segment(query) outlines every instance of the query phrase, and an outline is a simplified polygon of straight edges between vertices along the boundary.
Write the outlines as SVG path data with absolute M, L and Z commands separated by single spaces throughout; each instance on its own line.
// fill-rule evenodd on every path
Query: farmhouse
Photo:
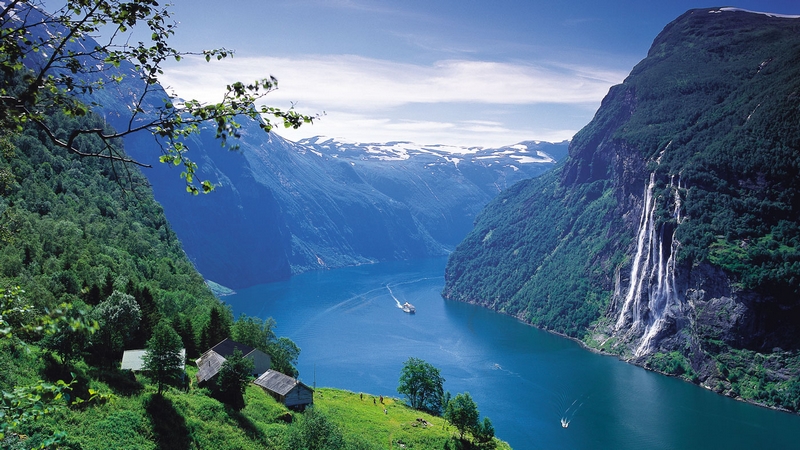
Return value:
M 198 384 L 206 382 L 215 376 L 219 371 L 223 363 L 238 349 L 244 357 L 249 358 L 254 361 L 254 371 L 253 376 L 258 376 L 268 370 L 271 365 L 271 360 L 270 356 L 259 350 L 243 344 L 234 341 L 230 339 L 225 339 L 204 353 L 196 361 L 198 369 L 196 377 Z
M 298 410 L 302 410 L 309 405 L 313 405 L 313 390 L 298 380 L 273 370 L 268 370 L 256 379 L 253 383 L 261 387 L 278 401 L 282 403 L 290 409 Z

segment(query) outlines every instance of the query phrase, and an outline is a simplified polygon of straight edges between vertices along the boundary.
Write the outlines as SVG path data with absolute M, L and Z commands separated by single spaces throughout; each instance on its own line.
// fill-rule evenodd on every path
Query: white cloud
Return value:
M 447 60 L 428 65 L 408 64 L 349 55 L 288 57 L 287 58 L 257 57 L 236 58 L 209 63 L 199 58 L 188 58 L 167 68 L 161 81 L 178 96 L 211 102 L 219 98 L 225 85 L 234 81 L 247 82 L 273 75 L 279 80 L 279 88 L 264 100 L 269 105 L 287 108 L 293 104 L 303 113 L 328 112 L 314 127 L 304 127 L 297 131 L 281 131 L 282 135 L 306 137 L 306 128 L 310 135 L 325 135 L 362 141 L 403 140 L 428 144 L 483 145 L 503 139 L 503 145 L 526 139 L 561 140 L 570 138 L 576 130 L 538 130 L 529 127 L 525 129 L 502 122 L 485 120 L 486 107 L 498 112 L 509 106 L 548 104 L 571 105 L 584 111 L 595 109 L 611 85 L 621 82 L 625 74 L 604 69 L 559 65 L 540 66 L 483 61 Z M 443 117 L 419 119 L 413 108 L 428 105 L 462 105 L 459 118 Z M 470 118 L 462 117 L 468 112 L 474 115 Z
M 448 60 L 425 66 L 372 59 L 356 56 L 309 56 L 301 58 L 236 58 L 210 64 L 198 58 L 187 58 L 179 64 L 169 67 L 163 77 L 166 84 L 174 88 L 181 97 L 211 100 L 220 94 L 220 87 L 233 81 L 250 81 L 272 75 L 278 77 L 280 89 L 271 95 L 274 101 L 294 101 L 330 109 L 337 108 L 360 109 L 389 108 L 411 103 L 473 102 L 493 104 L 564 103 L 596 103 L 604 96 L 610 86 L 621 81 L 625 74 L 610 71 L 576 67 L 556 67 L 546 68 L 529 65 L 478 61 Z

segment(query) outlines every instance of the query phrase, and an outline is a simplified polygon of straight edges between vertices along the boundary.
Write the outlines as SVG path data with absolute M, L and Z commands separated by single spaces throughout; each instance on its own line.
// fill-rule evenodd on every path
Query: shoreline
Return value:
M 442 295 L 442 300 L 469 304 L 481 307 L 506 316 L 511 317 L 523 324 L 531 327 L 572 341 L 578 344 L 583 349 L 599 355 L 611 357 L 628 364 L 639 367 L 645 370 L 682 381 L 688 384 L 702 388 L 720 396 L 747 404 L 800 417 L 800 412 L 793 412 L 786 409 L 763 404 L 745 399 L 740 396 L 734 397 L 714 390 L 704 383 L 695 383 L 681 376 L 672 374 L 646 367 L 642 364 L 637 362 L 632 359 L 625 359 L 621 355 L 609 352 L 590 346 L 582 340 L 559 332 L 539 327 L 523 319 L 518 315 L 513 315 L 487 306 L 479 302 L 455 300 L 446 297 Z

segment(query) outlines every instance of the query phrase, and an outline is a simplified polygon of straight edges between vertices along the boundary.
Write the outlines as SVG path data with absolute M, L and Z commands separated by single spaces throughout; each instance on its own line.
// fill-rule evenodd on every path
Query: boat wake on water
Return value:
M 392 298 L 395 300 L 397 307 L 407 313 L 413 314 L 416 312 L 415 307 L 411 304 L 407 302 L 401 304 L 398 298 L 394 294 L 388 283 L 386 287 Z
M 388 283 L 386 286 L 386 288 L 395 302 L 398 308 L 402 309 L 403 307 L 401 303 L 397 297 L 394 294 L 392 290 L 389 285 Z
M 564 428 L 568 428 L 570 424 L 579 410 L 583 405 L 585 401 L 581 401 L 578 405 L 578 401 L 582 399 L 579 398 L 574 400 L 570 406 L 564 411 L 560 420 L 561 426 Z

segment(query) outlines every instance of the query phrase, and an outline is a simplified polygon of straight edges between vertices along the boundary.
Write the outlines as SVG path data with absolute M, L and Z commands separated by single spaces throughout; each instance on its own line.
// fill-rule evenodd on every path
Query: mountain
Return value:
M 237 151 L 222 150 L 213 125 L 203 128 L 184 143 L 191 149 L 189 156 L 198 165 L 196 177 L 216 184 L 214 194 L 192 198 L 184 194 L 185 182 L 180 176 L 180 170 L 165 163 L 144 171 L 187 255 L 206 279 L 230 288 L 240 288 L 283 279 L 304 271 L 394 260 L 447 255 L 471 228 L 476 215 L 491 198 L 517 181 L 539 175 L 553 166 L 557 159 L 566 155 L 567 143 L 525 142 L 497 149 L 420 146 L 409 143 L 367 144 L 345 143 L 317 138 L 294 143 L 262 130 L 258 121 L 245 118 L 239 121 Z M 138 70 L 125 60 L 116 67 L 103 61 L 102 55 L 90 54 L 75 59 L 75 67 L 86 67 L 76 85 L 104 86 L 86 91 L 81 98 L 112 127 L 120 131 L 144 126 L 156 119 L 166 103 L 173 103 L 158 84 L 145 86 Z M 163 145 L 151 133 L 141 132 L 125 136 L 125 152 L 142 163 L 154 163 L 161 154 Z M 31 42 L 46 42 L 55 33 L 68 34 L 34 8 L 23 16 L 32 23 L 49 23 L 31 28 Z M 98 45 L 89 38 L 64 42 L 66 53 L 82 55 Z M 46 67 L 45 52 L 31 52 L 24 63 L 30 67 Z M 76 76 L 70 66 L 47 70 L 63 78 Z
M 685 377 L 712 390 L 767 405 L 794 410 L 800 409 L 800 186 L 800 20 L 727 8 L 692 9 L 665 27 L 655 40 L 649 52 L 621 85 L 612 87 L 592 121 L 571 141 L 568 159 L 543 176 L 514 185 L 491 202 L 477 219 L 475 228 L 448 259 L 444 297 L 484 305 L 652 369 Z
M 294 143 L 274 134 L 265 134 L 253 120 L 243 122 L 239 150 L 232 152 L 221 150 L 212 130 L 204 130 L 190 143 L 200 179 L 209 179 L 218 186 L 213 194 L 192 198 L 181 195 L 182 181 L 174 169 L 164 164 L 145 172 L 164 211 L 187 252 L 205 278 L 229 287 L 240 288 L 281 279 L 306 271 L 400 259 L 447 255 L 471 228 L 476 215 L 492 197 L 515 182 L 542 174 L 566 153 L 567 143 L 526 142 L 498 149 L 458 149 L 439 146 L 420 146 L 404 142 L 373 144 L 344 143 L 329 139 L 315 138 Z M 152 158 L 152 137 L 139 135 L 126 140 L 126 150 L 137 159 Z

